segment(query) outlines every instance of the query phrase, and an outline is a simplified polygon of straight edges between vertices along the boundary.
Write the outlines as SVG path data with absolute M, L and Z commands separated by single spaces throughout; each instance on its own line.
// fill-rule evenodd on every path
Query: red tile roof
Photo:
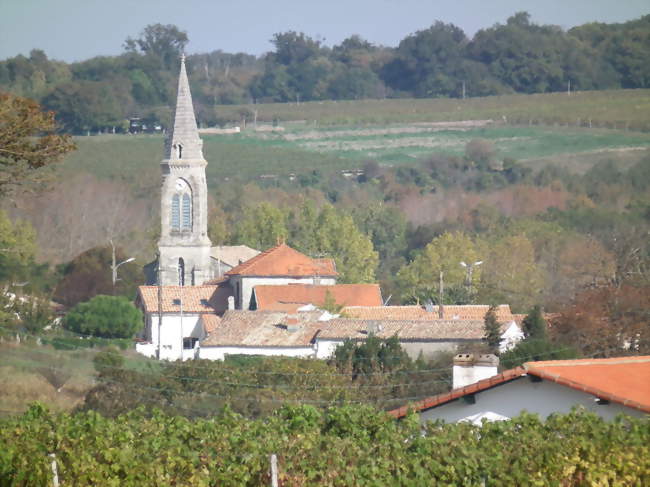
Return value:
M 231 295 L 232 291 L 229 286 L 207 285 L 201 286 L 162 286 L 162 313 L 180 313 L 181 308 L 180 304 L 176 304 L 182 297 L 182 309 L 184 313 L 211 313 L 224 311 L 227 307 L 227 296 Z M 158 286 L 138 286 L 138 292 L 137 301 L 141 303 L 146 313 L 158 313 Z
M 291 314 L 282 312 L 237 310 L 227 310 L 210 335 L 200 343 L 202 347 L 217 346 L 262 347 L 280 347 L 285 348 L 310 346 L 315 336 L 324 323 L 316 321 L 323 312 L 311 312 Z M 203 315 L 204 325 L 214 322 L 212 315 Z M 295 330 L 291 331 L 286 327 L 290 324 L 296 326 Z
M 410 306 L 388 306 L 364 307 L 348 306 L 342 311 L 348 316 L 355 318 L 381 320 L 385 319 L 400 320 L 430 320 L 439 318 L 439 306 L 432 306 L 431 311 L 427 311 L 424 306 L 416 305 Z M 443 308 L 443 319 L 452 320 L 456 319 L 461 320 L 483 320 L 489 308 L 489 305 L 445 305 Z M 497 319 L 501 322 L 509 321 L 514 321 L 515 317 L 511 312 L 509 305 L 504 304 L 498 306 L 496 311 Z
M 342 340 L 346 339 L 359 340 L 365 340 L 368 336 L 368 330 L 374 330 L 375 335 L 380 338 L 389 338 L 395 335 L 401 340 L 425 341 L 430 340 L 481 340 L 485 334 L 483 320 L 441 320 L 437 319 L 423 320 L 369 320 L 342 318 L 337 318 L 325 323 L 319 335 L 319 339 Z M 505 323 L 502 327 L 502 332 L 505 331 Z
M 381 306 L 382 300 L 379 284 L 348 284 L 326 285 L 294 284 L 286 285 L 259 285 L 254 288 L 255 298 L 258 310 L 271 310 L 294 311 L 307 304 L 322 305 L 325 301 L 328 292 L 337 304 L 342 305 L 367 306 Z
M 336 271 L 333 259 L 313 259 L 284 244 L 280 244 L 267 250 L 230 270 L 225 275 L 230 276 L 238 275 L 245 276 L 286 276 L 295 277 L 316 276 L 333 277 L 338 275 Z
M 592 359 L 528 362 L 521 367 L 504 371 L 500 374 L 457 389 L 428 398 L 416 403 L 388 411 L 396 418 L 404 417 L 409 411 L 421 411 L 439 406 L 461 397 L 483 391 L 528 374 L 566 386 L 609 401 L 615 402 L 650 414 L 650 356 L 637 356 L 635 357 L 620 357 L 604 359 Z
M 528 373 L 593 395 L 606 400 L 650 413 L 650 356 L 615 357 L 613 358 L 530 362 L 523 365 Z

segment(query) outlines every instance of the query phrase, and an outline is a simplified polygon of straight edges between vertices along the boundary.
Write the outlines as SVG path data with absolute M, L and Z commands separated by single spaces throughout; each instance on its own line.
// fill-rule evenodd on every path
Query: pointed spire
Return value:
M 181 54 L 181 62 L 178 86 L 176 106 L 173 117 L 173 125 L 168 134 L 165 145 L 165 160 L 172 161 L 181 161 L 189 163 L 194 162 L 205 163 L 202 152 L 202 142 L 199 137 L 188 79 L 185 66 L 185 54 Z

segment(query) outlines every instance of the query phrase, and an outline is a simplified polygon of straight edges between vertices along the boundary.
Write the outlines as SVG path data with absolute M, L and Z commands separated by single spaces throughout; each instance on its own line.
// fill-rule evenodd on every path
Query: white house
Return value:
M 422 422 L 439 419 L 449 422 L 468 421 L 481 417 L 505 419 L 517 416 L 523 412 L 536 413 L 545 418 L 554 413 L 569 413 L 573 407 L 580 406 L 608 420 L 621 413 L 639 417 L 650 414 L 650 356 L 592 359 L 529 362 L 521 366 L 436 396 L 390 411 L 391 415 L 399 419 L 414 409 L 419 414 Z
M 198 286 L 139 286 L 136 304 L 143 310 L 145 325 L 140 337 L 142 341 L 136 345 L 136 351 L 150 357 L 156 357 L 162 360 L 174 360 L 195 358 L 199 341 L 206 337 L 211 330 L 206 324 L 200 321 L 201 315 L 210 314 L 216 318 L 215 309 L 225 310 L 227 306 L 227 299 L 230 294 L 230 288 L 217 285 Z M 215 319 L 209 323 L 214 324 Z

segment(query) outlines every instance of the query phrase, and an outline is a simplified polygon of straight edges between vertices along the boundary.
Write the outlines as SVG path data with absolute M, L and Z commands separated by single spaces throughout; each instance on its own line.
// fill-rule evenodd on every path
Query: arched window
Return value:
M 181 144 L 179 143 L 177 146 L 178 155 L 178 159 L 182 159 L 182 152 L 183 148 Z
M 184 262 L 183 258 L 179 258 L 178 263 L 178 271 L 179 285 L 184 287 L 185 283 L 185 269 Z
M 172 198 L 171 211 L 171 226 L 172 230 L 180 230 L 180 197 L 178 194 L 174 194 Z
M 185 193 L 182 198 L 182 230 L 191 230 L 192 224 L 191 198 L 189 194 Z

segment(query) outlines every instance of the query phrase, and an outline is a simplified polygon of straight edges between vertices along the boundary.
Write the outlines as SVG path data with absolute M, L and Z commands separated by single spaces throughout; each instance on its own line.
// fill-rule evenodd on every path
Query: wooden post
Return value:
M 276 454 L 271 454 L 270 456 L 271 470 L 271 486 L 274 487 L 278 487 L 278 475 L 277 458 Z
M 52 483 L 53 487 L 59 487 L 59 483 L 58 472 L 57 468 L 56 457 L 54 453 L 50 453 L 48 457 L 52 458 L 51 467 L 53 477 L 52 478 Z

